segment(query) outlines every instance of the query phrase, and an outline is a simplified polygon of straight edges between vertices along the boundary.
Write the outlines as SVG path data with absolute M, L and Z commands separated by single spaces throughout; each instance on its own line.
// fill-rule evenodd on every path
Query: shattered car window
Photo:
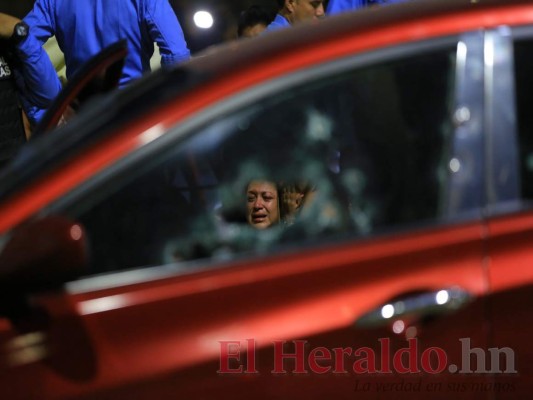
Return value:
M 70 214 L 85 226 L 90 240 L 92 273 L 202 259 L 230 259 L 238 254 L 255 254 L 312 242 L 327 242 L 339 237 L 363 237 L 398 227 L 439 218 L 447 189 L 448 175 L 446 167 L 453 128 L 449 117 L 454 97 L 455 48 L 438 51 L 358 68 L 283 89 L 206 123 L 185 141 L 143 161 L 122 177 L 106 185 L 99 197 L 88 197 L 70 209 Z

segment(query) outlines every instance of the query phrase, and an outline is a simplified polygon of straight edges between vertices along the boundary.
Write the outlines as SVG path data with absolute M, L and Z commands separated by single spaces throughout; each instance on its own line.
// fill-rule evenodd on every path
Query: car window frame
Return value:
M 497 71 L 486 73 L 487 85 L 497 87 L 497 94 L 488 99 L 490 108 L 487 109 L 487 121 L 490 115 L 495 115 L 499 117 L 489 129 L 489 139 L 486 145 L 487 159 L 487 190 L 486 217 L 490 218 L 531 211 L 533 207 L 533 199 L 522 198 L 520 166 L 521 162 L 517 96 L 515 69 L 514 43 L 519 40 L 528 39 L 533 42 L 533 25 L 522 25 L 512 27 L 504 26 L 486 31 L 489 36 L 485 45 L 487 48 L 492 47 L 492 52 L 496 54 L 494 58 L 498 60 L 498 64 L 494 67 Z M 501 177 L 502 170 L 507 172 L 507 178 L 504 182 Z M 510 121 L 509 116 L 513 116 L 515 118 Z
M 484 45 L 477 34 L 469 32 L 459 35 L 452 35 L 420 41 L 412 42 L 389 48 L 385 48 L 362 54 L 358 54 L 321 63 L 304 71 L 291 72 L 233 94 L 229 97 L 217 102 L 182 121 L 167 132 L 161 132 L 159 138 L 114 163 L 111 167 L 87 180 L 64 196 L 41 209 L 30 218 L 37 218 L 56 213 L 76 201 L 95 188 L 118 177 L 138 162 L 153 157 L 157 157 L 168 149 L 169 145 L 177 146 L 196 132 L 209 125 L 217 118 L 230 115 L 234 111 L 261 98 L 278 92 L 282 89 L 299 86 L 308 81 L 317 80 L 329 76 L 398 58 L 404 58 L 427 51 L 432 51 L 451 46 L 457 46 L 461 41 L 466 42 L 466 37 L 471 36 L 468 41 L 469 46 L 478 47 Z M 229 263 L 211 258 L 190 261 L 179 263 L 145 267 L 139 267 L 129 270 L 111 271 L 104 274 L 119 277 L 114 283 L 113 287 L 163 276 L 173 276 L 205 269 L 220 268 Z M 481 219 L 481 201 L 476 207 L 461 211 L 453 210 L 453 216 L 449 215 L 439 220 L 432 220 L 427 224 L 420 224 L 420 229 L 433 228 Z M 416 230 L 415 226 L 410 225 L 387 230 L 387 232 L 361 237 L 351 235 L 346 240 L 351 242 L 370 239 L 406 231 Z M 465 151 L 466 146 L 471 151 L 479 148 L 479 134 L 475 141 L 463 142 L 456 142 L 457 131 L 452 133 L 454 142 L 451 156 Z M 89 285 L 93 290 L 100 285 L 105 285 L 105 279 L 100 281 L 97 275 L 83 277 L 80 281 L 94 282 Z M 243 259 L 251 259 L 249 254 L 239 254 L 231 258 L 230 265 Z M 307 244 L 297 243 L 293 248 L 289 246 L 285 251 L 305 250 Z M 482 100 L 475 95 L 472 100 L 482 107 Z M 478 164 L 483 156 L 483 151 L 475 157 Z M 74 287 L 86 287 L 86 285 L 78 282 Z M 462 78 L 468 81 L 472 78 L 467 74 Z M 328 240 L 324 240 L 320 243 L 327 247 Z M 480 175 L 482 171 L 478 168 L 475 173 Z M 458 176 L 455 180 L 461 182 L 462 178 Z M 479 188 L 469 188 L 469 192 Z M 475 82 L 477 88 L 481 83 Z M 455 99 L 458 105 L 460 99 Z
M 486 122 L 487 180 L 487 210 L 489 215 L 515 208 L 520 197 L 520 178 L 519 165 L 520 159 L 518 145 L 518 129 L 514 65 L 514 55 L 513 48 L 514 38 L 511 29 L 505 25 L 495 29 L 487 30 L 485 34 L 485 48 L 487 53 L 493 55 L 493 62 L 487 61 L 485 65 L 486 97 Z M 502 171 L 506 171 L 505 177 L 502 177 Z

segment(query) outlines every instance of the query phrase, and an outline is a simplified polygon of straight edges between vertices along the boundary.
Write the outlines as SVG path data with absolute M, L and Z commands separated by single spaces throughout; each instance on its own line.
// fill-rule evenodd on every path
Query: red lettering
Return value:
M 376 373 L 375 356 L 374 350 L 369 347 L 362 347 L 354 350 L 354 356 L 357 357 L 361 356 L 362 353 L 365 353 L 366 357 L 362 358 L 363 359 L 356 360 L 353 366 L 353 371 L 356 373 Z
M 220 350 L 220 367 L 218 373 L 243 373 L 243 366 L 241 365 L 237 368 L 230 368 L 230 359 L 237 360 L 240 364 L 240 349 L 241 341 L 219 341 L 221 347 Z M 236 351 L 231 351 L 230 346 L 237 346 Z
M 331 361 L 331 353 L 327 348 L 323 347 L 319 347 L 312 350 L 309 355 L 308 360 L 309 365 L 312 372 L 319 374 L 323 374 L 328 372 L 331 370 L 331 366 L 322 366 L 318 364 L 318 360 Z
M 422 369 L 426 372 L 431 374 L 435 374 L 440 373 L 446 368 L 447 364 L 447 357 L 446 353 L 443 349 L 436 347 L 431 347 L 423 351 L 421 358 Z M 431 361 L 431 353 L 434 352 L 436 356 L 437 362 L 437 368 L 432 368 Z
M 400 349 L 394 354 L 393 361 L 393 366 L 396 372 L 401 373 L 419 373 L 420 371 L 418 367 L 418 340 L 415 338 L 409 338 L 408 341 L 408 347 Z M 403 366 L 402 357 L 405 353 L 407 355 L 408 367 Z
M 247 362 L 246 373 L 258 373 L 258 372 L 255 367 L 255 340 L 253 339 L 247 339 L 248 344 L 247 345 Z
M 390 338 L 381 338 L 379 340 L 381 347 L 381 369 L 380 373 L 392 373 L 390 366 Z
M 306 341 L 302 340 L 294 340 L 293 342 L 295 345 L 295 353 L 286 353 L 283 351 L 283 347 L 286 341 L 274 341 L 274 369 L 271 373 L 287 373 L 283 366 L 284 359 L 291 359 L 295 360 L 296 366 L 293 373 L 308 373 L 305 369 L 304 361 L 305 359 L 305 347 Z
M 344 361 L 344 354 L 348 355 L 349 357 L 352 353 L 352 348 L 335 348 L 333 349 L 335 356 L 335 362 L 334 373 L 346 373 L 349 371 L 346 371 Z

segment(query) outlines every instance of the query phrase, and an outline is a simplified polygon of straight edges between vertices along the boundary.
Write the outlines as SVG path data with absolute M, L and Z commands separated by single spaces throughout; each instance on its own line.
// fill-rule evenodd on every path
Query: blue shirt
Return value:
M 345 11 L 358 9 L 366 6 L 366 0 L 330 0 L 326 12 L 327 15 L 336 14 Z
M 14 70 L 14 76 L 20 95 L 22 105 L 29 120 L 32 124 L 36 124 L 44 114 L 43 109 L 47 108 L 57 96 L 61 90 L 62 86 L 52 63 L 40 43 L 37 42 L 30 27 L 29 36 L 16 46 L 16 55 L 21 62 Z
M 336 14 L 341 12 L 353 10 L 365 7 L 374 4 L 378 4 L 397 3 L 402 2 L 407 0 L 330 0 L 325 14 Z
M 190 55 L 181 26 L 168 0 L 36 0 L 33 9 L 24 19 L 39 42 L 43 44 L 49 37 L 55 35 L 59 46 L 64 53 L 67 78 L 71 77 L 83 64 L 106 47 L 122 39 L 128 39 L 128 52 L 119 85 L 123 86 L 131 80 L 139 77 L 144 73 L 150 71 L 150 59 L 154 50 L 154 41 L 158 45 L 161 55 L 161 64 L 165 66 L 188 59 Z
M 292 26 L 291 25 L 287 19 L 280 14 L 277 14 L 275 18 L 267 27 L 265 31 L 273 31 L 288 27 Z

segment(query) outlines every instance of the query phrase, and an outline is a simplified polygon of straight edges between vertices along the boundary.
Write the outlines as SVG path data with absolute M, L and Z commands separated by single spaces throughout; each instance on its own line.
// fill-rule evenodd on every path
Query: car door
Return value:
M 291 397 L 338 398 L 487 398 L 487 392 L 479 389 L 489 379 L 470 364 L 470 355 L 488 347 L 485 319 L 484 228 L 480 214 L 483 199 L 482 102 L 483 77 L 476 73 L 483 62 L 482 34 L 474 33 L 413 44 L 322 64 L 261 85 L 219 104 L 154 140 L 46 207 L 19 229 L 38 231 L 33 224 L 50 224 L 59 237 L 85 245 L 70 254 L 80 257 L 88 250 L 90 269 L 61 289 L 42 283 L 39 290 L 18 287 L 20 312 L 2 319 L 3 362 L 2 389 L 8 398 L 286 398 Z M 246 185 L 256 178 L 289 185 L 304 182 L 314 187 L 315 197 L 303 206 L 294 222 L 280 223 L 267 230 L 256 230 L 245 222 Z M 32 240 L 27 232 L 21 240 Z M 47 264 L 62 264 L 54 259 Z
M 533 63 L 530 52 L 533 44 L 533 31 L 529 25 L 512 29 L 502 29 L 492 33 L 496 57 L 495 73 L 497 77 L 492 84 L 498 94 L 494 99 L 492 113 L 498 117 L 499 125 L 494 124 L 489 149 L 491 156 L 489 183 L 493 189 L 490 201 L 489 236 L 490 295 L 491 337 L 491 358 L 495 398 L 511 398 L 528 397 L 532 387 L 532 353 L 529 339 L 532 333 L 529 304 L 533 298 L 531 265 L 532 259 L 530 245 L 532 236 L 531 213 L 532 188 L 531 183 L 532 126 L 530 108 L 533 100 L 530 93 L 533 82 L 529 74 Z

